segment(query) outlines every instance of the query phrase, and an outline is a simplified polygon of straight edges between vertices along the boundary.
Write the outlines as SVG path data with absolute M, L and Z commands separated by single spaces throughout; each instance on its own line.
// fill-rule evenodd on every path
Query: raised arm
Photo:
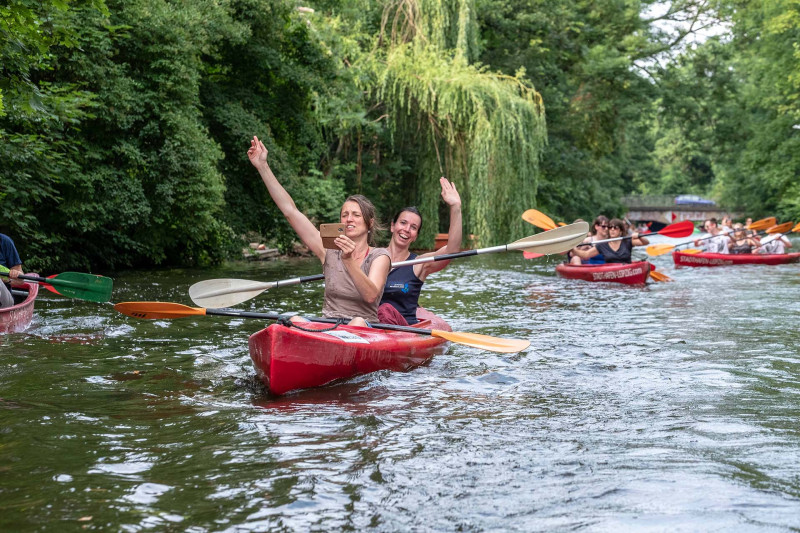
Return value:
M 432 255 L 440 255 L 460 252 L 463 238 L 461 204 L 460 196 L 454 184 L 450 182 L 445 178 L 441 176 L 440 183 L 442 189 L 441 194 L 443 200 L 449 207 L 449 214 L 450 220 L 448 234 L 448 240 L 446 246 L 432 253 L 422 255 L 421 257 Z M 415 273 L 420 280 L 424 281 L 428 275 L 444 269 L 449 263 L 449 261 L 437 261 L 435 262 L 415 265 Z
M 258 171 L 272 199 L 295 231 L 302 242 L 324 263 L 325 257 L 325 251 L 319 231 L 303 213 L 298 210 L 292 198 L 276 178 L 270 168 L 267 161 L 268 150 L 255 135 L 251 142 L 251 146 L 247 153 L 251 163 Z

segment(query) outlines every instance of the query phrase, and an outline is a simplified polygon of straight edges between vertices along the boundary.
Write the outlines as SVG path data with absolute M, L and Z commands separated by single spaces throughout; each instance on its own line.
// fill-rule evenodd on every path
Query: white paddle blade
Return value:
M 589 223 L 582 221 L 541 233 L 534 236 L 524 238 L 507 245 L 507 250 L 519 250 L 543 254 L 556 254 L 568 251 L 584 240 L 589 231 Z
M 229 279 L 216 279 L 198 282 L 192 285 L 189 290 L 190 299 L 198 306 L 208 308 L 221 308 L 234 306 L 251 299 L 257 296 L 266 290 L 275 287 L 276 283 L 260 283 L 247 280 Z

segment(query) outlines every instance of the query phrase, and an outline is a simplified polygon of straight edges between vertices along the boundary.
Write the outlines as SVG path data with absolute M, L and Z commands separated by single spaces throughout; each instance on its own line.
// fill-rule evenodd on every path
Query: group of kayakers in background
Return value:
M 594 221 L 590 233 L 582 244 L 570 251 L 567 255 L 566 262 L 573 265 L 587 264 L 592 265 L 611 263 L 631 263 L 632 247 L 650 244 L 648 240 L 639 230 L 633 231 L 631 225 L 627 221 L 615 218 L 610 220 L 605 215 L 598 215 Z M 730 217 L 724 217 L 721 224 L 714 218 L 705 219 L 702 227 L 708 235 L 695 239 L 694 245 L 706 252 L 722 254 L 746 254 L 751 253 L 774 254 L 783 254 L 793 245 L 784 234 L 773 235 L 761 240 L 758 233 L 747 229 L 753 220 L 749 218 L 744 226 L 740 223 L 733 224 Z
M 740 223 L 732 224 L 730 217 L 723 217 L 721 227 L 716 218 L 709 218 L 704 221 L 703 228 L 709 235 L 695 240 L 694 245 L 706 252 L 721 254 L 749 254 L 753 253 L 772 254 L 786 254 L 786 249 L 792 247 L 791 241 L 782 234 L 767 237 L 762 241 L 757 232 L 746 229 L 752 223 L 752 219 L 748 219 L 745 225 Z

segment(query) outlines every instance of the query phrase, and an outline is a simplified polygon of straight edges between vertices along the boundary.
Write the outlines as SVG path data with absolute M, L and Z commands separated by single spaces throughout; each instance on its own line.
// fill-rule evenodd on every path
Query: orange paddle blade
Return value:
M 180 304 L 164 302 L 125 302 L 114 305 L 114 309 L 121 313 L 135 318 L 144 319 L 170 319 L 201 315 L 206 315 L 206 308 L 194 308 Z
M 657 282 L 669 282 L 674 281 L 670 277 L 666 275 L 659 272 L 653 271 L 652 270 L 649 274 L 652 279 Z
M 687 248 L 689 249 L 681 250 L 682 253 L 691 254 L 696 254 L 704 252 L 702 251 L 704 250 L 693 248 Z
M 558 226 L 562 226 L 561 227 L 568 225 L 564 222 L 558 222 Z
M 745 227 L 745 228 L 757 231 L 764 230 L 776 224 L 776 217 L 767 217 L 769 218 L 762 219 L 758 221 L 753 222 Z
M 530 209 L 525 211 L 522 215 L 523 220 L 530 223 L 535 226 L 547 230 L 551 230 L 558 227 L 552 219 L 540 211 L 534 209 Z
M 795 232 L 800 232 L 800 223 L 797 224 L 797 225 L 793 227 L 791 231 L 797 233 Z
M 785 233 L 791 231 L 794 225 L 795 224 L 790 221 L 777 225 L 773 226 L 767 229 L 765 233 L 772 234 L 781 233 Z
M 531 341 L 520 339 L 506 339 L 471 333 L 457 332 L 451 332 L 439 330 L 431 330 L 431 335 L 437 337 L 461 344 L 501 353 L 516 353 L 528 348 Z
M 675 247 L 675 245 L 665 244 L 659 244 L 649 245 L 646 249 L 646 253 L 651 256 L 658 256 L 663 255 L 672 251 Z

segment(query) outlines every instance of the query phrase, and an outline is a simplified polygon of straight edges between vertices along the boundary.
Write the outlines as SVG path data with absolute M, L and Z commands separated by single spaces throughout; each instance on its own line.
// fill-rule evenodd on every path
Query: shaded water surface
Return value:
M 531 349 L 509 357 L 455 345 L 428 365 L 406 373 L 380 372 L 327 387 L 276 398 L 266 396 L 255 380 L 246 338 L 266 324 L 257 320 L 205 317 L 168 321 L 137 321 L 115 313 L 112 307 L 42 295 L 29 330 L 0 339 L 0 530 L 242 531 L 359 529 L 436 531 L 629 530 L 791 530 L 800 528 L 800 336 L 796 327 L 800 306 L 800 265 L 673 270 L 669 255 L 654 262 L 676 282 L 636 288 L 562 280 L 553 276 L 554 263 L 505 254 L 462 260 L 429 280 L 422 298 L 425 305 L 450 320 L 454 330 L 532 339 Z M 187 288 L 196 281 L 218 277 L 274 280 L 319 272 L 313 260 L 238 265 L 211 271 L 178 270 L 122 273 L 115 278 L 115 301 L 158 300 L 190 304 Z M 242 307 L 254 310 L 320 312 L 321 284 L 270 290 Z

